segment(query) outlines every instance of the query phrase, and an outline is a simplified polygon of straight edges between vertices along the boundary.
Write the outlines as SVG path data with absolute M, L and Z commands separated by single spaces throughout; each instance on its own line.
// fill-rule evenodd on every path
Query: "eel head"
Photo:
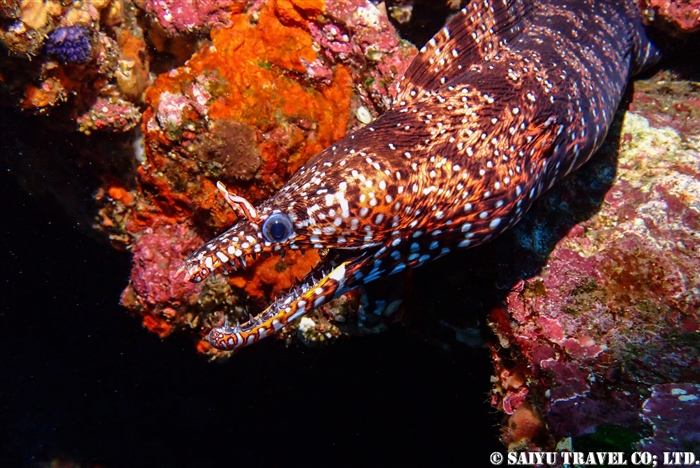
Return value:
M 362 284 L 383 276 L 396 273 L 413 264 L 420 256 L 405 245 L 403 237 L 408 231 L 407 196 L 408 172 L 386 161 L 373 160 L 373 154 L 353 145 L 353 136 L 324 151 L 301 168 L 277 194 L 255 207 L 244 199 L 231 194 L 221 183 L 218 187 L 230 205 L 243 216 L 235 225 L 194 252 L 183 267 L 187 281 L 201 282 L 214 272 L 226 272 L 246 267 L 249 262 L 260 256 L 292 250 L 320 249 L 323 259 L 298 285 L 278 299 L 263 312 L 243 323 L 231 326 L 227 323 L 211 330 L 208 339 L 213 346 L 220 349 L 234 349 L 254 343 L 276 332 L 293 320 L 339 295 Z

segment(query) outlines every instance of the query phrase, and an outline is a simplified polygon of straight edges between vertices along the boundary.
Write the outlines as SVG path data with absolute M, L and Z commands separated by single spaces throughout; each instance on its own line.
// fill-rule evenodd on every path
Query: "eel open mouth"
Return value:
M 248 321 L 231 325 L 226 319 L 222 326 L 213 328 L 208 335 L 208 340 L 213 347 L 224 350 L 231 350 L 252 344 L 267 336 L 272 335 L 296 319 L 352 288 L 353 273 L 370 252 L 364 251 L 357 255 L 357 251 L 351 250 L 332 249 L 325 252 L 320 262 L 297 284 L 280 296 L 262 312 L 254 316 L 250 315 Z M 220 267 L 227 271 L 238 269 L 236 262 Z
M 245 199 L 231 194 L 222 183 L 217 183 L 218 188 L 228 203 L 241 216 L 242 220 L 227 231 L 205 244 L 193 253 L 182 268 L 186 281 L 201 282 L 209 276 L 221 272 L 228 273 L 247 267 L 249 263 L 275 253 L 283 255 L 286 249 L 300 250 L 305 247 L 314 248 L 321 253 L 321 260 L 310 272 L 288 291 L 279 297 L 263 311 L 255 316 L 250 316 L 246 322 L 230 325 L 226 319 L 222 326 L 213 328 L 208 335 L 209 343 L 218 349 L 229 350 L 252 344 L 278 331 L 292 321 L 356 286 L 357 280 L 363 276 L 361 270 L 379 249 L 377 244 L 364 244 L 359 248 L 320 248 L 318 243 L 308 242 L 304 233 L 294 229 L 292 217 L 278 209 L 265 208 L 257 209 Z

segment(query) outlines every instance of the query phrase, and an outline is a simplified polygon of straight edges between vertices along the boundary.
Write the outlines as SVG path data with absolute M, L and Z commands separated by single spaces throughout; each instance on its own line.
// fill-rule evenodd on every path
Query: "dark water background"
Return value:
M 266 340 L 223 363 L 210 363 L 195 353 L 192 337 L 177 336 L 161 341 L 117 303 L 129 276 L 129 257 L 91 239 L 60 211 L 40 204 L 23 190 L 3 164 L 1 210 L 2 289 L 0 293 L 0 467 L 36 466 L 57 458 L 87 466 L 121 467 L 268 466 L 418 466 L 488 466 L 488 454 L 502 448 L 497 439 L 499 418 L 488 405 L 490 365 L 486 351 L 449 353 L 427 344 L 398 326 L 380 335 L 344 340 L 329 347 L 312 349 L 299 345 L 288 348 L 274 340 Z

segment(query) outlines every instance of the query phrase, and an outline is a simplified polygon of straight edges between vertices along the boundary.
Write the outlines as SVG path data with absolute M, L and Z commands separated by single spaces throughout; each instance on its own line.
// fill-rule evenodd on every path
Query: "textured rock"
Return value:
M 163 337 L 168 335 L 176 323 L 175 319 L 186 310 L 191 297 L 200 292 L 201 288 L 194 284 L 177 281 L 178 269 L 181 265 L 184 253 L 198 245 L 202 240 L 183 225 L 173 226 L 164 225 L 144 231 L 133 248 L 133 258 L 134 264 L 131 282 L 122 294 L 121 302 L 132 311 L 143 316 L 144 326 Z M 193 316 L 189 320 L 196 320 Z
M 700 28 L 700 0 L 643 0 L 642 5 L 646 7 L 650 12 L 652 22 L 658 22 L 677 32 L 688 33 L 697 32 Z
M 237 0 L 158 0 L 148 0 L 145 4 L 145 9 L 154 15 L 161 26 L 171 34 L 182 34 L 202 31 L 217 26 L 226 25 L 231 13 L 237 13 L 243 10 L 244 2 Z
M 643 403 L 643 418 L 652 425 L 654 434 L 650 437 L 643 439 L 639 445 L 639 449 L 651 452 L 662 460 L 664 452 L 693 452 L 697 456 L 700 451 L 700 418 L 696 416 L 700 414 L 700 383 L 675 383 L 673 384 L 660 384 L 652 387 L 652 395 Z
M 131 3 L 123 0 L 102 0 L 64 3 L 53 0 L 41 1 L 3 2 L 0 11 L 0 40 L 9 53 L 0 63 L 0 102 L 4 105 L 20 108 L 28 114 L 39 114 L 47 117 L 44 126 L 60 127 L 68 134 L 77 130 L 88 133 L 98 130 L 117 133 L 130 131 L 141 117 L 141 110 L 136 106 L 141 100 L 141 95 L 149 80 L 149 64 L 150 58 L 136 14 L 137 10 Z M 127 112 L 122 119 L 115 114 L 108 115 L 115 107 L 121 107 Z M 108 110 L 103 111 L 106 102 Z
M 141 112 L 133 103 L 117 98 L 98 98 L 93 104 L 89 110 L 77 118 L 77 122 L 79 126 L 79 130 L 84 133 L 89 134 L 95 131 L 124 132 L 131 130 L 139 124 L 141 119 Z
M 601 154 L 582 170 L 596 176 L 587 182 L 611 184 L 598 211 L 589 219 L 572 227 L 559 241 L 557 222 L 565 228 L 586 195 L 583 177 L 571 176 L 543 200 L 530 218 L 516 228 L 517 243 L 536 258 L 547 258 L 540 273 L 519 282 L 505 298 L 505 305 L 493 309 L 488 320 L 501 345 L 493 347 L 497 374 L 493 403 L 509 415 L 523 403 L 536 410 L 549 429 L 547 446 L 567 438 L 592 434 L 605 425 L 619 425 L 642 434 L 652 403 L 644 403 L 649 394 L 669 385 L 700 381 L 700 355 L 697 336 L 700 329 L 700 179 L 700 133 L 697 126 L 687 126 L 685 121 L 674 116 L 679 111 L 698 112 L 697 89 L 674 85 L 689 92 L 669 96 L 667 83 L 651 81 L 638 86 L 629 109 L 633 109 L 621 115 L 620 126 L 612 131 Z M 529 446 L 533 441 L 520 439 L 511 430 L 504 437 L 512 447 Z M 524 388 L 507 383 L 511 375 L 520 375 L 528 395 L 522 398 Z M 676 103 L 670 109 L 649 104 L 665 98 Z M 667 417 L 660 412 L 657 422 Z M 675 424 L 669 419 L 660 425 Z

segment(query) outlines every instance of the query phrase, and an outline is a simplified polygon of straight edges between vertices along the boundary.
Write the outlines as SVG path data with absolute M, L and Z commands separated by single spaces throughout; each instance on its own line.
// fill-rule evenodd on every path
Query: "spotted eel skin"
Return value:
M 214 272 L 242 268 L 259 254 L 311 248 L 327 252 L 320 264 L 302 282 L 248 322 L 212 328 L 208 338 L 213 347 L 230 350 L 249 345 L 277 332 L 291 321 L 347 291 L 374 280 L 418 266 L 456 250 L 482 244 L 515 224 L 545 190 L 587 161 L 603 141 L 630 76 L 659 58 L 659 53 L 646 36 L 634 0 L 478 0 L 459 12 L 418 54 L 401 80 L 392 110 L 319 154 L 302 167 L 277 194 L 256 207 L 220 187 L 228 202 L 244 216 L 237 224 L 199 249 L 185 262 L 186 279 L 198 283 Z

